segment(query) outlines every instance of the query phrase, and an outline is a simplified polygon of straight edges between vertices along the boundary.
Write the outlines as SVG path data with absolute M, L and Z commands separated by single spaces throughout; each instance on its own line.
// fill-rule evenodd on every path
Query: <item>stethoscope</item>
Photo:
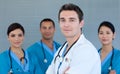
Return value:
M 45 54 L 45 49 L 44 49 L 42 40 L 40 40 L 41 45 L 43 54 L 44 59 L 43 62 L 45 63 L 49 62 L 48 61 Z M 57 49 L 59 47 L 56 43 L 55 46 Z
M 47 57 L 46 59 L 45 51 L 43 47 L 43 43 L 41 39 L 40 43 L 41 41 L 41 45 L 44 58 L 43 62 L 46 63 L 48 62 Z
M 54 60 L 54 64 L 58 56 L 60 62 L 62 62 L 63 58 L 64 57 L 60 56 L 60 53 L 62 49 L 67 42 L 67 40 L 61 47 L 57 55 Z M 66 54 L 67 54 L 67 53 L 66 52 Z
M 10 54 L 11 50 L 11 48 L 9 48 L 8 52 L 10 60 L 10 71 L 7 73 L 12 74 L 13 74 L 13 72 L 12 67 L 13 69 L 12 62 L 12 58 Z M 23 58 L 26 62 L 27 64 L 27 59 L 25 58 L 25 54 L 26 55 L 24 50 L 22 48 L 22 50 L 24 54 L 24 55 L 20 60 L 20 62 Z
M 113 62 L 114 52 L 114 48 L 112 48 L 112 55 L 110 60 L 110 64 L 108 70 L 112 70 Z M 100 52 L 102 50 L 100 49 L 97 51 Z
M 75 44 L 78 40 L 79 38 L 68 48 L 68 52 L 67 50 L 63 55 L 62 57 L 60 54 L 61 51 L 67 42 L 68 41 L 64 42 L 64 43 L 61 47 L 59 51 L 58 52 L 58 53 L 55 58 L 54 60 L 54 64 L 56 62 L 57 58 L 59 58 L 59 62 L 62 62 L 64 57 L 65 57 L 70 50 Z M 66 45 L 67 47 L 68 45 L 69 44 Z

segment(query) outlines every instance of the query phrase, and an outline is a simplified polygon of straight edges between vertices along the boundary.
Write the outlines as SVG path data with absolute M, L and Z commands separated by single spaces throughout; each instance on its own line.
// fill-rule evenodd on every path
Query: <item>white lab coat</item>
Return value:
M 66 74 L 101 74 L 101 64 L 99 55 L 96 48 L 85 38 L 83 34 L 82 34 L 78 40 L 71 48 L 64 58 L 63 59 L 62 63 L 59 69 L 58 68 L 58 67 L 60 63 L 60 58 L 58 56 L 58 52 L 60 51 L 59 55 L 61 56 L 67 44 L 67 43 L 64 45 L 62 49 L 61 50 L 61 46 L 59 49 L 56 53 L 54 58 L 51 64 L 46 72 L 46 74 L 57 74 L 57 71 L 59 72 L 58 74 L 63 74 L 65 70 L 69 67 L 70 67 L 66 72 Z M 57 56 L 57 58 L 55 57 Z M 56 61 L 55 59 L 56 58 Z

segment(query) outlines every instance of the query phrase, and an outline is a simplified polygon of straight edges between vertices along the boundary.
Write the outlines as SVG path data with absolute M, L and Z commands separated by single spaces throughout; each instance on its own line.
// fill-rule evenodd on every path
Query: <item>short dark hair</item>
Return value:
M 16 29 L 20 29 L 23 33 L 24 35 L 25 33 L 25 31 L 22 25 L 18 23 L 14 23 L 10 24 L 10 25 L 7 30 L 7 34 L 8 36 L 10 32 L 16 30 Z
M 53 20 L 49 18 L 47 18 L 43 19 L 40 23 L 40 29 L 42 24 L 42 23 L 46 21 L 48 21 L 52 22 L 54 27 L 55 27 L 55 24 Z
M 84 15 L 82 10 L 76 5 L 71 3 L 67 3 L 69 4 L 64 4 L 60 9 L 58 14 L 58 18 L 60 21 L 60 13 L 63 11 L 70 10 L 71 11 L 75 11 L 78 15 L 79 21 L 83 20 L 83 15 Z
M 100 29 L 102 26 L 106 26 L 106 27 L 110 28 L 114 35 L 115 31 L 115 29 L 113 24 L 111 22 L 107 21 L 103 21 L 102 24 L 101 22 L 98 28 L 98 34 L 100 30 Z

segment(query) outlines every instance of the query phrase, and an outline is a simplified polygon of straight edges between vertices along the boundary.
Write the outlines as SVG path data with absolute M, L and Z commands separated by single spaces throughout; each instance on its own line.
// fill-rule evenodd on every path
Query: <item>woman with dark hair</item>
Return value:
M 112 23 L 108 22 L 109 21 L 105 21 L 103 22 L 102 22 L 98 28 L 98 36 L 100 41 L 102 45 L 102 46 L 98 51 L 100 55 L 101 58 L 102 72 L 101 74 L 120 74 L 120 51 L 117 49 L 113 47 L 112 42 L 114 40 L 115 36 L 115 29 Z
M 41 71 L 39 70 L 41 70 L 38 64 L 37 59 L 35 59 L 35 57 L 30 55 L 29 53 L 24 50 L 23 51 L 22 44 L 24 40 L 24 36 L 25 32 L 23 26 L 21 24 L 17 23 L 12 23 L 8 28 L 7 33 L 8 39 L 10 43 L 10 46 L 7 50 L 0 54 L 0 74 L 40 74 Z

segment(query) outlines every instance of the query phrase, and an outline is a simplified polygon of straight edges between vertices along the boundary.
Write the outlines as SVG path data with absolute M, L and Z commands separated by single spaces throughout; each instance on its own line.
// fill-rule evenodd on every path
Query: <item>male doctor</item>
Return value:
M 82 32 L 82 28 L 84 24 L 83 16 L 83 12 L 82 11 L 77 5 L 71 4 L 66 4 L 62 6 L 59 12 L 58 19 L 59 19 L 60 27 L 62 32 L 66 38 L 67 41 L 62 45 L 56 53 L 53 60 L 46 73 L 47 74 L 101 74 L 101 64 L 99 55 L 96 49 L 92 44 L 92 43 L 85 38 L 83 33 Z

